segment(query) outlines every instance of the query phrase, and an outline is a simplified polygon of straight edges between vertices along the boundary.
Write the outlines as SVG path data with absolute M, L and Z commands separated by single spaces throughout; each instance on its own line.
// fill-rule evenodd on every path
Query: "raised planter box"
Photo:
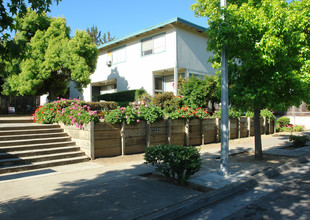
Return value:
M 119 124 L 110 124 L 105 122 L 101 122 L 94 125 L 93 138 L 94 158 L 101 157 L 106 157 L 138 153 L 144 152 L 146 146 L 162 144 L 187 145 L 201 145 L 209 143 L 219 142 L 221 136 L 220 123 L 220 119 L 216 118 L 208 118 L 203 120 L 197 119 L 185 120 L 187 119 L 165 120 L 155 123 L 151 123 L 143 121 L 135 125 Z M 239 117 L 241 118 L 231 119 L 229 124 L 230 128 L 230 139 L 240 138 L 252 136 L 254 135 L 254 120 L 246 117 Z M 270 134 L 274 133 L 274 122 L 261 117 L 261 134 Z

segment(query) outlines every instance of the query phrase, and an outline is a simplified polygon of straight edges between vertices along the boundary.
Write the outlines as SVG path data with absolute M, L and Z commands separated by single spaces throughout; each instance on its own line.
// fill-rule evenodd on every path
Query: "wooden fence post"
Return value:
M 219 142 L 220 141 L 219 136 L 220 132 L 219 119 L 220 118 L 216 118 L 216 131 L 215 142 Z
M 186 141 L 185 139 L 186 143 L 186 146 L 189 146 L 189 141 L 190 137 L 189 130 L 189 119 L 186 119 L 185 128 L 185 137 Z
M 204 145 L 205 141 L 204 129 L 205 125 L 205 120 L 203 119 L 200 120 L 201 124 L 200 122 L 201 130 L 201 145 Z
M 251 135 L 251 118 L 249 117 L 247 117 L 247 136 L 250 137 Z
M 145 130 L 146 138 L 146 146 L 149 147 L 150 145 L 150 132 L 151 134 L 150 127 L 150 121 L 147 121 L 146 124 L 146 128 L 145 126 L 146 132 Z
M 238 120 L 237 123 L 237 138 L 240 139 L 241 137 L 241 118 L 239 117 L 236 119 Z
M 171 145 L 171 119 L 168 119 L 167 122 L 167 144 L 170 145 Z
M 123 157 L 125 154 L 125 121 L 122 122 L 121 131 L 121 151 Z
M 90 149 L 91 159 L 94 160 L 95 158 L 95 134 L 94 123 L 93 121 L 89 123 L 90 127 Z
M 229 117 L 228 124 L 228 131 L 229 133 L 228 138 L 231 139 L 231 127 L 230 129 L 231 125 L 231 120 Z

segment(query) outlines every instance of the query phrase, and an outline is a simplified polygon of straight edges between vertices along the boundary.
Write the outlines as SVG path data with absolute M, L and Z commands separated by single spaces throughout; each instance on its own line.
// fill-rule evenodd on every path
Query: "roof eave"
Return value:
M 125 36 L 115 40 L 109 42 L 104 44 L 97 47 L 98 49 L 99 50 L 113 46 L 111 45 L 119 44 L 120 42 L 128 40 L 132 38 L 140 36 L 140 35 L 157 29 L 166 27 L 167 25 L 171 25 L 175 24 L 180 23 L 187 25 L 195 29 L 199 32 L 204 33 L 206 32 L 206 28 L 203 27 L 190 22 L 178 17 L 176 17 L 174 18 L 161 23 L 144 29 Z

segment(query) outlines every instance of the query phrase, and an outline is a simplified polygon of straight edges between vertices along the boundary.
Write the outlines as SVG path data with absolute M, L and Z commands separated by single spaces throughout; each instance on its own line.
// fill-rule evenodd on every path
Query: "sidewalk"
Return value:
M 111 158 L 107 158 L 108 163 L 103 159 L 77 164 L 7 175 L 0 175 L 0 219 L 105 219 L 173 219 L 188 212 L 224 198 L 246 187 L 253 186 L 260 179 L 279 174 L 284 170 L 310 160 L 309 153 L 310 146 L 296 150 L 289 150 L 279 149 L 279 146 L 287 144 L 288 135 L 271 135 L 262 137 L 263 148 L 265 152 L 289 155 L 286 160 L 286 166 L 269 169 L 258 164 L 253 165 L 253 169 L 248 169 L 249 172 L 234 172 L 230 177 L 226 177 L 227 184 L 219 186 L 219 184 L 211 185 L 216 181 L 223 183 L 223 177 L 215 174 L 218 169 L 220 150 L 220 143 L 201 146 L 202 159 L 216 168 L 204 167 L 204 172 L 190 179 L 195 184 L 202 184 L 202 188 L 206 187 L 212 191 L 203 192 L 142 176 L 142 174 L 153 172 L 155 167 L 143 164 L 143 156 L 132 156 L 135 160 L 126 160 L 131 157 L 127 155 L 125 160 L 117 163 Z M 253 137 L 230 141 L 230 153 L 236 153 L 253 150 Z M 241 163 L 235 167 L 240 170 Z M 194 182 L 199 178 L 203 181 Z M 215 176 L 211 182 L 210 176 Z

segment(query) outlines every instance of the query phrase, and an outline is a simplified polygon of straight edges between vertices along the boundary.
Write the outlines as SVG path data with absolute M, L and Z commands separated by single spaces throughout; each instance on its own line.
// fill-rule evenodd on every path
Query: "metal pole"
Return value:
M 228 103 L 228 65 L 225 46 L 224 46 L 221 51 L 221 151 L 220 170 L 223 175 L 228 175 L 229 171 L 229 163 L 228 159 L 229 151 L 229 132 Z M 226 0 L 221 0 L 221 7 L 226 7 Z M 222 18 L 224 19 L 224 15 L 222 15 L 223 17 Z

